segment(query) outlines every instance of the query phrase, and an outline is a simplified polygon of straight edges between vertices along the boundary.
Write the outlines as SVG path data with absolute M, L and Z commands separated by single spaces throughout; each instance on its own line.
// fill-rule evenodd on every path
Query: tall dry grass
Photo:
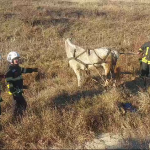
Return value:
M 150 26 L 149 22 L 150 18 L 150 5 L 142 1 L 139 3 L 116 1 L 100 1 L 96 3 L 80 3 L 76 2 L 39 0 L 26 0 L 20 1 L 16 0 L 10 1 L 4 0 L 0 0 L 0 19 L 1 23 L 0 30 L 0 47 L 1 53 L 4 59 L 1 63 L 0 73 L 6 72 L 7 68 L 6 56 L 11 50 L 18 51 L 22 58 L 22 62 L 21 66 L 26 67 L 39 67 L 39 74 L 35 73 L 24 75 L 24 83 L 29 87 L 25 92 L 25 96 L 28 103 L 28 108 L 21 122 L 12 121 L 12 98 L 8 95 L 4 80 L 1 81 L 3 86 L 2 95 L 4 101 L 2 104 L 2 113 L 1 118 L 2 130 L 0 133 L 0 148 L 5 148 L 24 149 L 29 148 L 37 149 L 60 148 L 74 148 L 79 145 L 84 145 L 85 142 L 92 139 L 95 135 L 106 132 L 122 133 L 127 140 L 132 140 L 145 142 L 147 137 L 150 133 L 149 126 L 149 110 L 149 90 L 143 91 L 142 81 L 138 78 L 139 64 L 138 59 L 134 56 L 128 56 L 122 55 L 118 61 L 117 66 L 121 68 L 120 80 L 117 87 L 110 87 L 106 90 L 100 82 L 96 83 L 91 80 L 86 80 L 82 88 L 77 88 L 77 80 L 73 71 L 69 68 L 64 48 L 64 39 L 72 36 L 74 43 L 86 48 L 95 48 L 104 46 L 113 47 L 120 52 L 136 52 L 141 45 L 148 40 L 150 33 Z M 125 113 L 119 109 L 120 103 L 126 103 L 131 102 L 137 109 L 138 113 Z

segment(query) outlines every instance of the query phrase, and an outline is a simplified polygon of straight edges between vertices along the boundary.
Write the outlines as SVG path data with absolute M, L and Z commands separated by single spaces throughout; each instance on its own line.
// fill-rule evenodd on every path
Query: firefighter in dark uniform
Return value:
M 3 101 L 1 95 L 0 97 L 0 116 L 1 114 L 1 102 Z
M 138 54 L 142 54 L 143 59 L 142 57 L 141 61 L 141 72 L 140 76 L 143 77 L 150 77 L 150 42 L 147 42 L 143 44 L 139 50 Z
M 19 61 L 20 55 L 16 52 L 13 51 L 9 53 L 7 57 L 7 60 L 10 64 L 9 68 L 5 76 L 7 84 L 7 86 L 9 89 L 9 94 L 12 95 L 15 103 L 14 108 L 14 115 L 15 117 L 20 116 L 22 116 L 24 111 L 26 110 L 27 104 L 27 103 L 23 95 L 23 82 L 22 73 L 27 73 L 38 72 L 38 69 L 36 68 L 23 68 L 19 66 Z
M 2 130 L 1 119 L 1 102 L 3 101 L 1 95 L 1 90 L 0 92 L 0 132 Z
M 0 116 L 1 114 L 1 102 L 3 102 L 3 100 L 1 96 L 1 94 L 2 88 L 0 84 Z M 0 79 L 5 78 L 5 76 L 4 75 L 0 75 Z
M 1 88 L 0 90 L 0 132 L 2 130 L 1 119 L 1 102 L 3 101 L 1 95 Z M 0 74 L 0 76 L 1 76 L 1 75 Z

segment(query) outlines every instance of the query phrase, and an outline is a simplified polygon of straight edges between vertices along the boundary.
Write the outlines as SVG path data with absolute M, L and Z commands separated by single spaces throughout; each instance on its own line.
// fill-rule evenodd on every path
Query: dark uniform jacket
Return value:
M 14 93 L 18 90 L 22 90 L 23 88 L 23 82 L 22 73 L 31 73 L 35 71 L 36 71 L 36 69 L 28 68 L 23 68 L 18 65 L 10 65 L 8 70 L 5 76 L 7 84 L 7 86 L 9 89 L 9 94 L 13 94 Z
M 150 42 L 147 42 L 143 44 L 139 50 L 139 51 L 143 52 L 144 56 L 142 59 L 142 62 L 150 64 Z

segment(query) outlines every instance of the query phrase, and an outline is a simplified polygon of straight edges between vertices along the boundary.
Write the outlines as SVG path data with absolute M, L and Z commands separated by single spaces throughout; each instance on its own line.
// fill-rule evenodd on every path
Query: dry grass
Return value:
M 24 117 L 21 122 L 13 122 L 11 118 L 12 105 L 12 101 L 8 94 L 5 85 L 5 81 L 2 80 L 3 89 L 2 94 L 3 99 L 2 108 L 1 123 L 3 128 L 0 134 L 0 148 L 5 148 L 24 149 L 28 148 L 32 149 L 65 148 L 74 148 L 78 145 L 82 145 L 87 141 L 93 138 L 96 134 L 104 132 L 111 132 L 127 134 L 127 139 L 134 139 L 138 141 L 144 141 L 150 133 L 149 113 L 150 111 L 149 102 L 150 104 L 149 89 L 143 92 L 143 87 L 142 82 L 138 77 L 139 64 L 138 59 L 134 56 L 127 56 L 121 55 L 117 65 L 124 74 L 120 74 L 120 79 L 117 87 L 111 87 L 106 90 L 101 84 L 96 83 L 91 80 L 87 80 L 81 89 L 77 89 L 77 80 L 75 74 L 68 66 L 64 46 L 64 38 L 72 37 L 75 43 L 85 48 L 95 48 L 105 46 L 113 47 L 120 52 L 136 52 L 141 45 L 148 40 L 150 33 L 150 12 L 149 14 L 150 6 L 147 1 L 139 1 L 132 3 L 132 1 L 125 2 L 123 1 L 101 1 L 93 3 L 82 3 L 65 1 L 31 0 L 25 0 L 21 1 L 15 0 L 11 1 L 5 0 L 0 0 L 0 19 L 1 23 L 0 30 L 0 47 L 1 53 L 4 59 L 1 66 L 0 71 L 4 74 L 7 65 L 6 58 L 9 51 L 14 50 L 20 53 L 23 61 L 21 66 L 26 67 L 38 67 L 40 71 L 39 75 L 35 73 L 24 75 L 24 82 L 29 88 L 24 92 L 28 103 L 28 109 Z M 119 109 L 120 103 L 130 102 L 139 109 L 137 113 L 129 113 L 125 114 Z

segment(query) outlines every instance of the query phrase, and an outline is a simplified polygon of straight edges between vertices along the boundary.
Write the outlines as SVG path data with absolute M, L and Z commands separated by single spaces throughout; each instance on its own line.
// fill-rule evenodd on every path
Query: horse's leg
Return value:
M 90 70 L 87 69 L 86 71 L 85 69 L 86 75 L 90 76 Z
M 115 71 L 117 60 L 117 59 L 112 57 L 111 63 L 111 67 L 110 71 L 111 73 L 111 78 L 115 78 Z
M 115 66 L 112 66 L 110 70 L 111 76 L 111 78 L 115 78 L 115 73 L 114 72 Z
M 103 66 L 105 73 L 105 80 L 106 80 L 104 85 L 107 86 L 108 86 L 109 82 L 108 78 L 110 71 L 110 65 L 105 63 L 105 65 L 103 65 Z
M 78 83 L 79 88 L 81 85 L 81 74 L 80 69 L 74 69 L 74 71 L 77 77 Z

